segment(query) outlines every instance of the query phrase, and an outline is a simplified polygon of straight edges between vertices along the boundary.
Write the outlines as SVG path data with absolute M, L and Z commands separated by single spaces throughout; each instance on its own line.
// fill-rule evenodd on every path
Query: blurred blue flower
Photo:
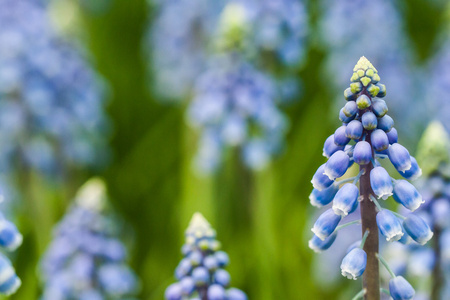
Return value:
M 49 175 L 60 174 L 67 166 L 82 165 L 97 165 L 104 157 L 105 141 L 106 120 L 104 114 L 104 98 L 105 90 L 98 76 L 85 59 L 85 55 L 55 32 L 47 14 L 45 1 L 35 0 L 0 0 L 0 129 L 0 141 L 3 146 L 0 153 L 1 169 L 7 172 L 18 166 L 34 169 Z
M 106 199 L 105 186 L 102 180 L 94 178 L 90 180 L 80 189 L 73 205 L 55 229 L 54 238 L 50 245 L 41 262 L 42 279 L 44 284 L 42 300 L 71 299 L 121 299 L 136 294 L 139 285 L 135 273 L 126 265 L 126 250 L 122 243 L 115 238 L 117 227 L 113 219 L 106 217 L 103 212 Z
M 172 284 L 165 290 L 165 299 L 170 300 L 195 299 L 199 299 L 222 300 L 246 300 L 247 296 L 241 291 L 235 288 L 229 288 L 230 276 L 224 269 L 229 263 L 228 255 L 224 252 L 219 250 L 220 244 L 216 239 L 216 232 L 207 221 L 200 213 L 195 213 L 185 233 L 186 241 L 182 249 L 184 257 L 181 261 L 176 269 L 175 274 L 178 282 Z

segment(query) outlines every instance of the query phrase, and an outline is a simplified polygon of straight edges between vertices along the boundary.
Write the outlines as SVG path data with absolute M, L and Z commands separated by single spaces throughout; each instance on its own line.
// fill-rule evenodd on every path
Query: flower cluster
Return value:
M 19 287 L 20 287 L 21 283 L 20 279 L 18 278 L 12 265 L 9 259 L 4 255 L 0 253 L 0 294 L 5 295 L 10 295 L 16 292 Z M 0 247 L 10 252 L 16 250 L 22 243 L 22 235 L 18 231 L 15 225 L 11 222 L 5 219 L 3 215 L 0 213 Z
M 122 243 L 114 237 L 116 232 L 113 220 L 104 216 L 102 210 L 106 199 L 104 182 L 99 179 L 90 179 L 80 190 L 73 205 L 55 230 L 54 239 L 50 245 L 41 263 L 42 276 L 44 281 L 43 300 L 61 300 L 84 299 L 94 300 L 109 299 L 122 299 L 137 292 L 138 282 L 135 274 L 126 264 L 126 250 Z
M 176 1 L 165 1 L 159 5 L 159 13 L 151 35 L 154 47 L 153 51 L 158 85 L 168 98 L 173 98 L 193 95 L 193 99 L 188 109 L 188 119 L 191 125 L 201 131 L 200 144 L 196 159 L 196 165 L 201 172 L 209 173 L 216 170 L 220 165 L 225 149 L 236 146 L 241 151 L 244 163 L 252 169 L 262 169 L 279 149 L 286 129 L 286 120 L 277 107 L 278 102 L 295 97 L 298 87 L 296 81 L 292 76 L 292 70 L 302 62 L 306 29 L 306 15 L 303 2 L 288 0 L 273 1 L 231 0 L 215 2 L 199 0 L 195 1 L 180 0 Z M 277 77 L 270 75 L 277 65 L 290 66 L 285 73 L 277 72 Z
M 406 249 L 399 249 L 393 246 L 387 249 L 394 258 L 401 257 L 395 261 L 398 270 L 407 276 L 413 278 L 420 276 L 421 280 L 424 276 L 428 279 L 428 284 L 422 284 L 422 291 L 432 295 L 432 299 L 448 299 L 450 295 L 450 221 L 449 217 L 450 211 L 450 140 L 446 131 L 440 122 L 433 122 L 427 128 L 419 144 L 418 159 L 424 167 L 424 178 L 417 183 L 426 203 L 417 211 L 422 215 L 434 232 L 434 243 L 425 247 L 419 247 L 414 243 L 410 243 Z
M 99 160 L 94 150 L 104 146 L 103 134 L 105 123 L 103 112 L 103 104 L 104 92 L 97 75 L 78 51 L 61 38 L 50 24 L 46 9 L 46 1 L 34 0 L 1 0 L 0 5 L 0 126 L 0 141 L 3 146 L 0 152 L 1 170 L 8 171 L 18 164 L 52 175 L 69 165 L 96 164 Z
M 394 180 L 380 163 L 379 159 L 388 159 L 404 179 L 413 180 L 422 174 L 415 158 L 399 143 L 393 120 L 387 113 L 388 109 L 385 101 L 379 98 L 386 96 L 386 88 L 380 81 L 379 73 L 365 57 L 361 57 L 353 70 L 350 87 L 345 90 L 344 95 L 347 101 L 344 107 L 340 110 L 339 117 L 343 125 L 338 128 L 324 143 L 323 154 L 329 160 L 319 167 L 312 179 L 314 189 L 310 196 L 311 204 L 318 207 L 330 206 L 317 220 L 312 229 L 314 235 L 309 244 L 310 248 L 318 252 L 328 249 L 337 237 L 338 230 L 355 222 L 337 226 L 345 217 L 357 209 L 360 201 L 371 201 L 377 207 L 376 222 L 379 230 L 388 242 L 403 241 L 408 236 L 421 245 L 425 244 L 433 235 L 427 223 L 416 214 L 410 214 L 406 217 L 381 207 L 378 201 L 381 199 L 385 200 L 391 196 L 408 210 L 415 211 L 424 201 L 414 186 L 406 180 Z M 367 253 L 363 250 L 365 241 L 370 232 L 365 231 L 362 241 L 350 247 L 341 264 L 342 275 L 351 279 L 356 279 L 364 273 L 367 261 Z M 390 294 L 395 299 L 411 299 L 415 291 L 404 278 L 391 273 Z M 362 196 L 356 184 L 364 176 L 370 183 L 370 193 Z M 339 177 L 343 177 L 354 163 L 358 164 L 361 170 L 357 176 L 336 181 Z M 364 220 L 364 211 L 360 216 Z M 385 262 L 380 256 L 380 262 Z
M 229 274 L 224 268 L 229 264 L 229 257 L 225 252 L 219 251 L 220 247 L 220 243 L 216 240 L 216 235 L 215 231 L 207 221 L 200 213 L 195 213 L 186 232 L 186 242 L 182 249 L 184 257 L 176 268 L 175 275 L 178 281 L 167 288 L 165 294 L 166 300 L 185 300 L 189 299 L 196 300 L 246 300 L 247 296 L 241 290 L 234 288 L 229 288 L 231 279 Z
M 414 137 L 419 123 L 426 119 L 426 115 L 421 95 L 424 80 L 418 80 L 417 67 L 414 67 L 412 47 L 406 38 L 408 34 L 402 30 L 402 17 L 397 8 L 395 1 L 385 0 L 374 1 L 366 0 L 327 0 L 322 3 L 324 13 L 320 20 L 320 36 L 322 41 L 330 50 L 330 54 L 326 62 L 325 74 L 329 79 L 338 88 L 345 85 L 350 74 L 352 58 L 367 55 L 383 76 L 384 80 L 391 83 L 389 91 L 391 98 L 396 100 L 389 105 L 393 115 L 397 116 L 399 125 L 404 133 Z M 337 104 L 341 100 L 336 99 Z

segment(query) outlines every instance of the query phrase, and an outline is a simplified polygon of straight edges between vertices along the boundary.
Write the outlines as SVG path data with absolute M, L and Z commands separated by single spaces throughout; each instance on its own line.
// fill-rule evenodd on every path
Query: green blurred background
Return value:
M 140 299 L 162 299 L 165 288 L 174 281 L 173 272 L 181 257 L 180 248 L 184 241 L 183 234 L 193 213 L 200 210 L 218 232 L 218 238 L 232 261 L 229 269 L 233 285 L 244 290 L 251 299 L 348 299 L 358 288 L 353 283 L 343 279 L 337 283 L 325 286 L 314 280 L 312 264 L 314 254 L 306 244 L 311 235 L 307 223 L 314 211 L 310 206 L 308 198 L 311 188 L 310 180 L 317 167 L 325 161 L 322 155 L 323 142 L 334 130 L 339 122 L 333 96 L 338 91 L 330 90 L 320 71 L 329 52 L 318 44 L 315 32 L 322 12 L 318 1 L 308 0 L 307 5 L 311 32 L 308 38 L 306 65 L 297 73 L 303 87 L 301 99 L 289 105 L 286 111 L 291 121 L 285 152 L 271 163 L 270 167 L 261 172 L 253 173 L 244 168 L 234 152 L 227 153 L 225 167 L 214 176 L 200 177 L 193 172 L 191 161 L 196 149 L 196 133 L 186 125 L 183 107 L 158 102 L 150 89 L 147 67 L 148 62 L 143 54 L 142 42 L 152 18 L 152 12 L 145 0 L 111 0 L 107 9 L 102 12 L 80 8 L 77 3 L 70 7 L 75 10 L 75 35 L 86 42 L 97 68 L 109 84 L 110 98 L 107 109 L 113 124 L 111 141 L 112 163 L 102 172 L 81 172 L 73 175 L 73 181 L 62 191 L 53 189 L 51 184 L 39 182 L 37 176 L 28 179 L 27 187 L 37 200 L 34 207 L 25 209 L 41 221 L 39 240 L 28 240 L 25 232 L 25 243 L 19 250 L 18 257 L 33 260 L 44 250 L 50 238 L 51 226 L 61 218 L 77 187 L 91 175 L 101 175 L 106 179 L 113 207 L 129 225 L 130 234 L 126 234 L 130 247 L 131 264 L 142 280 Z M 400 1 L 403 15 L 403 20 L 418 55 L 418 65 L 426 62 L 431 55 L 437 34 L 445 25 L 447 14 L 445 2 L 416 0 Z M 19 260 L 17 264 L 18 274 L 24 285 L 12 299 L 36 299 L 39 292 L 36 270 L 22 268 L 26 263 Z M 29 214 L 20 223 L 28 223 Z

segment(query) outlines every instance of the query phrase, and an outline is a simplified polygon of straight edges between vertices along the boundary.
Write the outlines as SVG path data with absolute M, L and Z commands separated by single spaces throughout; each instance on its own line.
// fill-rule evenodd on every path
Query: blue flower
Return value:
M 333 204 L 332 208 L 335 214 L 345 217 L 353 210 L 354 210 L 355 204 L 357 205 L 359 193 L 359 189 L 355 186 L 357 185 L 350 183 L 348 183 L 341 187 L 333 199 Z
M 323 156 L 327 157 L 328 158 L 332 155 L 337 151 L 340 150 L 344 150 L 344 146 L 338 146 L 334 141 L 334 134 L 331 134 L 326 140 L 324 144 L 323 151 Z
M 391 297 L 395 300 L 410 300 L 414 298 L 415 292 L 412 286 L 401 276 L 395 276 L 397 277 L 391 279 L 389 283 L 389 289 Z
M 182 268 L 184 272 L 176 272 L 176 278 L 180 281 L 167 287 L 165 294 L 166 300 L 179 299 L 199 299 L 206 292 L 209 299 L 221 300 L 225 299 L 246 300 L 247 298 L 243 292 L 237 289 L 229 288 L 231 278 L 228 272 L 222 268 L 227 266 L 229 262 L 229 256 L 224 252 L 219 250 L 220 244 L 216 239 L 216 232 L 200 213 L 195 213 L 185 233 L 186 238 L 186 242 L 182 249 L 184 257 L 181 261 L 177 269 Z
M 0 254 L 0 293 L 7 296 L 12 294 L 16 292 L 21 285 L 21 281 L 17 276 L 14 269 L 11 264 L 9 260 L 2 254 Z
M 335 179 L 343 176 L 346 172 L 349 167 L 350 162 L 350 158 L 349 157 L 344 151 L 340 150 L 334 153 L 329 159 L 325 165 L 324 170 L 324 174 L 331 180 L 335 180 Z
M 365 270 L 367 262 L 367 255 L 365 251 L 359 248 L 354 248 L 345 256 L 342 262 L 341 267 L 341 272 L 344 277 L 355 280 L 363 274 Z
M 399 172 L 403 172 L 408 170 L 410 169 L 412 165 L 410 155 L 407 149 L 401 145 L 397 143 L 391 144 L 388 150 L 388 155 L 390 160 L 394 166 Z
M 401 223 L 395 215 L 391 211 L 384 209 L 377 213 L 376 219 L 378 227 L 380 231 L 385 237 L 388 242 L 397 241 L 401 239 L 404 234 L 403 232 Z
M 322 240 L 324 240 L 328 237 L 334 232 L 342 217 L 338 215 L 336 215 L 333 211 L 333 209 L 328 209 L 328 210 L 321 214 L 317 220 L 316 221 L 312 229 L 311 230 L 314 234 Z
M 389 145 L 390 143 L 391 145 L 398 142 L 398 134 L 396 129 L 394 128 L 393 128 L 388 132 L 386 134 L 387 136 L 389 141 Z
M 425 202 L 422 197 L 419 193 L 414 186 L 405 180 L 397 180 L 394 185 L 393 194 L 394 199 L 405 207 L 414 212 L 418 208 L 419 208 L 421 204 Z
M 314 189 L 313 190 L 309 197 L 311 205 L 315 206 L 319 208 L 324 206 L 328 204 L 332 201 L 336 194 L 339 189 L 339 186 L 333 183 L 330 187 L 326 188 L 321 191 Z
M 343 147 L 349 143 L 350 139 L 350 138 L 347 137 L 346 130 L 347 125 L 343 125 L 336 129 L 335 133 L 334 134 L 334 141 L 337 146 L 339 146 Z
M 393 186 L 391 180 L 391 178 L 387 171 L 382 167 L 376 167 L 370 171 L 370 177 L 371 185 L 372 189 L 377 196 L 379 198 L 386 199 L 394 193 L 392 193 L 393 189 Z
M 360 121 L 356 120 L 353 120 L 347 125 L 346 129 L 346 133 L 347 137 L 354 140 L 358 140 L 361 138 L 363 131 L 363 127 Z
M 362 115 L 361 120 L 363 127 L 367 130 L 372 130 L 377 128 L 377 118 L 373 112 L 369 111 L 367 111 Z
M 334 242 L 337 236 L 337 233 L 333 233 L 324 240 L 321 239 L 315 235 L 310 239 L 308 244 L 310 249 L 311 249 L 317 253 L 319 253 L 323 251 L 328 249 Z
M 389 145 L 389 140 L 386 134 L 383 130 L 379 129 L 375 130 L 371 133 L 371 141 L 372 145 L 376 152 L 377 151 L 382 151 L 388 149 Z
M 377 118 L 383 118 L 386 114 L 388 110 L 388 108 L 385 101 L 381 99 L 375 99 L 373 102 L 372 109 Z
M 108 298 L 123 298 L 134 295 L 139 287 L 136 275 L 126 264 L 125 248 L 114 236 L 117 230 L 112 220 L 102 214 L 106 199 L 105 186 L 102 180 L 94 178 L 90 180 L 79 190 L 75 202 L 55 230 L 54 239 L 50 245 L 41 262 L 42 279 L 44 284 L 42 299 L 46 300 L 61 299 L 84 299 L 84 297 L 95 295 L 101 299 Z M 175 299 L 179 287 L 175 286 L 168 293 L 171 299 Z
M 393 127 L 394 123 L 393 119 L 388 115 L 387 114 L 382 117 L 378 119 L 378 123 L 377 128 L 378 128 L 386 132 L 386 133 L 390 131 Z
M 321 191 L 329 187 L 333 184 L 333 180 L 330 180 L 328 176 L 326 175 L 325 174 L 325 164 L 322 164 L 315 173 L 311 182 L 313 185 L 314 189 Z
M 353 158 L 356 163 L 360 165 L 366 165 L 371 162 L 373 158 L 371 145 L 368 142 L 364 141 L 359 141 L 355 146 L 353 153 Z
M 433 233 L 426 222 L 420 217 L 413 214 L 410 214 L 403 222 L 403 226 L 405 230 L 412 239 L 418 243 L 422 245 L 426 244 L 432 237 Z
M 398 172 L 406 179 L 411 180 L 415 180 L 421 176 L 422 175 L 422 171 L 418 164 L 416 160 L 413 156 L 410 156 L 411 164 L 411 168 L 408 170 L 401 172 L 402 171 Z

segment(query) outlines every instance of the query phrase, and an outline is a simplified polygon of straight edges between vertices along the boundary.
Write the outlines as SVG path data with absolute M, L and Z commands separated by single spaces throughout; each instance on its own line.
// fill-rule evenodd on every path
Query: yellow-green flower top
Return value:
M 442 124 L 437 121 L 433 121 L 427 128 L 424 132 L 418 146 L 418 150 L 417 157 L 418 161 L 422 167 L 424 175 L 429 175 L 434 172 L 438 170 L 444 164 L 448 163 L 450 160 L 450 142 L 448 134 L 446 130 Z
M 376 69 L 368 59 L 363 56 L 359 59 L 353 70 L 353 74 L 349 81 L 353 82 L 350 85 L 350 91 L 354 94 L 361 92 L 365 88 L 369 94 L 373 97 L 384 97 L 386 93 L 386 89 L 384 85 L 379 83 L 380 77 Z
M 220 247 L 220 243 L 216 239 L 216 231 L 211 227 L 210 223 L 206 220 L 202 214 L 197 212 L 193 216 L 188 227 L 185 232 L 186 244 L 190 245 L 195 246 L 203 250 L 212 249 L 210 250 L 217 251 Z

